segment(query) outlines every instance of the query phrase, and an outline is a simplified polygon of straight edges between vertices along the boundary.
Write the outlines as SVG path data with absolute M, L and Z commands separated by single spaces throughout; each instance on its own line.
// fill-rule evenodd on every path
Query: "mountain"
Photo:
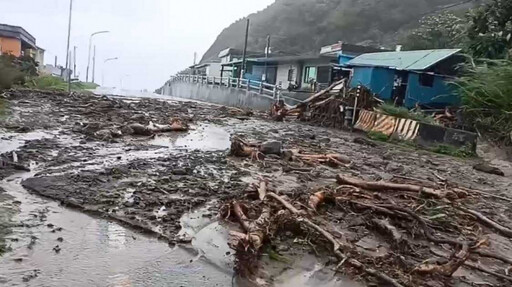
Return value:
M 448 9 L 460 12 L 479 4 L 485 0 L 278 0 L 261 11 L 247 16 L 251 20 L 248 50 L 253 51 L 264 51 L 268 34 L 272 35 L 272 52 L 279 51 L 300 54 L 316 51 L 322 46 L 331 44 L 341 41 L 354 44 L 363 44 L 393 47 L 404 34 L 408 31 L 418 26 L 420 19 L 424 16 L 438 13 Z M 222 31 L 215 41 L 202 58 L 202 62 L 217 58 L 218 53 L 228 47 L 243 49 L 246 19 L 240 19 Z

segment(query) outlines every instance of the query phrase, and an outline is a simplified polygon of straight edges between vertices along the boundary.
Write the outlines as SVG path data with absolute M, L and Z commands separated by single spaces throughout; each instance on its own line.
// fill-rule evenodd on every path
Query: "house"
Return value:
M 382 51 L 381 49 L 338 42 L 336 44 L 323 47 L 320 49 L 320 53 L 312 53 L 300 55 L 272 55 L 268 57 L 248 57 L 246 64 L 247 66 L 243 78 L 258 82 L 266 82 L 270 84 L 279 84 L 283 89 L 304 90 L 310 93 L 312 89 L 320 89 L 328 85 L 334 80 L 350 74 L 350 70 L 340 66 L 339 62 L 341 58 L 345 63 L 363 53 L 369 52 Z M 241 58 L 231 58 L 221 61 L 221 74 L 225 75 L 227 71 L 231 77 L 240 77 L 240 72 L 242 64 Z
M 220 77 L 221 75 L 221 63 L 219 62 L 212 61 L 204 63 L 203 63 L 191 66 L 190 68 L 190 72 L 192 75 Z
M 44 49 L 40 48 L 36 45 L 36 39 L 29 33 L 21 27 L 17 26 L 13 26 L 5 24 L 0 24 L 0 54 L 11 54 L 17 57 L 24 55 L 28 55 L 35 59 L 34 60 L 40 64 L 40 66 L 44 65 Z
M 368 53 L 361 55 L 343 64 L 344 66 L 352 68 L 353 74 L 350 83 L 351 87 L 362 85 L 366 86 L 382 100 L 394 102 L 398 105 L 403 105 L 408 108 L 412 108 L 418 105 L 430 108 L 439 108 L 458 104 L 459 100 L 454 92 L 454 88 L 448 84 L 457 73 L 456 66 L 464 61 L 464 56 L 460 54 L 460 49 L 439 49 L 435 50 L 401 51 L 393 52 Z

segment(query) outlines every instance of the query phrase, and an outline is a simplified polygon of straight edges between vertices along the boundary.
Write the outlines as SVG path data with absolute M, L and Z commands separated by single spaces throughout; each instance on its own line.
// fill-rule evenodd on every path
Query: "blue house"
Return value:
M 460 49 L 441 49 L 437 50 L 427 50 L 371 53 L 361 55 L 345 63 L 340 60 L 340 64 L 353 68 L 353 72 L 350 84 L 352 88 L 362 84 L 370 89 L 382 100 L 394 102 L 411 109 L 417 105 L 428 108 L 439 108 L 458 105 L 460 100 L 455 93 L 454 88 L 447 83 L 455 77 L 457 64 L 464 62 L 464 56 L 459 54 Z

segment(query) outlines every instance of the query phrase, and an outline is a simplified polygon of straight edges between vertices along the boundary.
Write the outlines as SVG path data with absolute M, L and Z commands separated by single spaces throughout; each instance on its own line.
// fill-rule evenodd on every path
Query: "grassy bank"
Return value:
M 39 76 L 41 77 L 36 77 L 28 81 L 25 85 L 25 87 L 42 90 L 65 91 L 67 91 L 68 87 L 68 83 L 62 79 L 57 77 L 51 76 Z M 93 83 L 75 82 L 71 82 L 71 91 L 82 91 L 95 89 L 98 85 Z

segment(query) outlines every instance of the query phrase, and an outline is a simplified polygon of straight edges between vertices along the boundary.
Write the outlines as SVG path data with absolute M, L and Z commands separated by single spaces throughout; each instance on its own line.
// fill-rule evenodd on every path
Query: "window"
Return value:
M 293 82 L 294 80 L 294 72 L 295 72 L 293 68 L 290 68 L 288 71 L 288 82 Z
M 316 80 L 317 72 L 317 68 L 315 67 L 306 67 L 305 69 L 305 73 L 303 82 L 306 83 L 310 83 L 311 79 Z
M 317 78 L 317 82 L 323 84 L 327 84 L 330 82 L 331 74 L 331 70 L 329 66 L 325 66 L 321 67 L 318 67 Z
M 421 86 L 429 87 L 433 87 L 434 83 L 435 76 L 432 74 L 421 73 L 419 77 L 419 81 Z

